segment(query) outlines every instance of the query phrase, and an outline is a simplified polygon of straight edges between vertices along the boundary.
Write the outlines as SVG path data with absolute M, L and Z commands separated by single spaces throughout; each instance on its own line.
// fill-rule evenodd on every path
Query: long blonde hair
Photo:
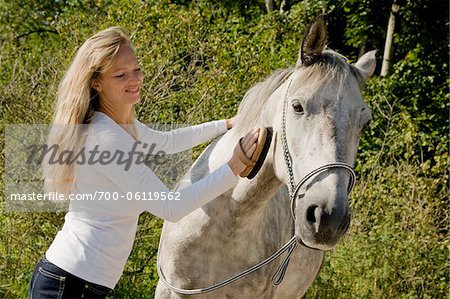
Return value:
M 77 154 L 84 144 L 85 138 L 82 125 L 89 124 L 95 111 L 100 107 L 98 92 L 93 87 L 93 81 L 110 68 L 120 47 L 126 45 L 132 47 L 128 33 L 122 27 L 110 27 L 89 38 L 79 49 L 69 68 L 65 74 L 59 86 L 52 125 L 47 141 L 48 146 L 57 145 L 57 156 L 63 155 L 63 151 L 69 150 Z M 75 163 L 48 163 L 48 156 L 43 161 L 44 192 L 59 192 L 67 195 L 73 186 L 75 174 Z M 127 123 L 131 125 L 132 136 L 136 138 L 136 130 L 134 126 L 135 110 L 132 109 Z

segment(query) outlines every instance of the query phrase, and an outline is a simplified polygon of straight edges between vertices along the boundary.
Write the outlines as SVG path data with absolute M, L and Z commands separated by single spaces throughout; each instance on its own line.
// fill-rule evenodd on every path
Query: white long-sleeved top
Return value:
M 126 171 L 125 165 L 117 163 L 117 159 L 109 163 L 84 163 L 76 166 L 75 182 L 71 194 L 80 196 L 88 194 L 97 196 L 95 200 L 71 200 L 64 224 L 46 253 L 46 258 L 59 267 L 72 274 L 90 282 L 114 288 L 120 278 L 133 245 L 139 215 L 142 211 L 147 211 L 165 220 L 176 221 L 232 188 L 238 180 L 227 163 L 213 171 L 207 176 L 191 185 L 179 190 L 179 200 L 140 200 L 127 198 L 127 194 L 146 192 L 171 192 L 145 164 L 132 163 Z M 136 120 L 135 122 L 141 142 L 156 145 L 153 154 L 160 150 L 166 153 L 177 153 L 207 141 L 227 131 L 225 119 L 165 132 L 161 132 L 151 129 Z M 135 140 L 120 126 L 104 113 L 95 112 L 85 144 L 85 152 L 97 149 L 98 155 L 108 150 L 112 154 L 119 151 L 126 153 L 131 152 Z M 113 195 L 119 199 L 113 201 Z M 100 192 L 104 192 L 101 200 Z M 106 194 L 111 200 L 106 200 Z

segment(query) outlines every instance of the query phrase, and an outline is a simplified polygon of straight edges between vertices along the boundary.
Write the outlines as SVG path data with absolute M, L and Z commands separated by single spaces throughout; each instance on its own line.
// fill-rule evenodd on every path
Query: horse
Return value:
M 180 186 L 193 183 L 228 161 L 239 138 L 255 126 L 263 126 L 272 128 L 271 144 L 266 158 L 258 173 L 253 179 L 239 178 L 235 187 L 175 223 L 165 222 L 163 226 L 158 254 L 159 279 L 154 298 L 298 298 L 304 295 L 317 276 L 322 266 L 325 251 L 333 249 L 349 228 L 351 214 L 349 206 L 348 193 L 354 183 L 354 173 L 351 167 L 355 162 L 360 134 L 371 119 L 371 111 L 362 98 L 361 90 L 366 80 L 373 74 L 375 67 L 375 51 L 368 52 L 351 65 L 345 57 L 326 47 L 326 28 L 324 18 L 319 16 L 309 27 L 300 48 L 298 61 L 294 67 L 278 70 L 247 91 L 238 108 L 235 126 L 208 146 L 197 159 Z M 284 259 L 272 259 L 250 273 L 242 276 L 238 274 L 266 259 L 284 245 L 288 245 L 283 248 Z M 236 278 L 229 284 L 224 284 L 212 289 L 207 288 L 230 277 Z

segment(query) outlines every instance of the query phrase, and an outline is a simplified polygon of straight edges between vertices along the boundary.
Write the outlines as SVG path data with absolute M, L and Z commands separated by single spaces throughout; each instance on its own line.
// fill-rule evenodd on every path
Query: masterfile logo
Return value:
M 48 136 L 53 132 L 75 131 L 62 127 L 68 125 L 22 125 L 10 124 L 5 126 L 5 170 L 3 179 L 5 188 L 6 202 L 6 211 L 12 212 L 17 211 L 67 211 L 70 200 L 79 200 L 79 198 L 69 198 L 44 193 L 43 164 L 47 163 L 51 165 L 73 165 L 77 167 L 93 165 L 97 167 L 120 166 L 107 169 L 119 169 L 126 172 L 136 165 L 144 165 L 150 168 L 171 191 L 183 177 L 189 175 L 187 172 L 192 164 L 192 150 L 188 150 L 174 154 L 168 154 L 159 148 L 158 144 L 130 138 L 129 144 L 110 147 L 101 142 L 101 138 L 97 138 L 98 132 L 109 130 L 101 125 L 76 125 L 76 132 L 82 132 L 83 142 L 78 149 L 64 149 L 58 144 L 50 144 Z M 122 197 L 127 200 L 133 199 L 156 198 L 153 193 L 153 197 L 138 195 L 129 192 L 122 194 L 108 194 L 102 197 L 98 196 L 93 197 L 96 201 L 100 198 L 105 201 L 109 197 L 117 199 Z M 153 124 L 147 126 L 158 131 L 170 131 L 184 126 Z M 97 190 L 104 194 L 103 190 Z M 118 200 L 110 200 L 111 203 Z M 90 198 L 86 196 L 82 198 Z

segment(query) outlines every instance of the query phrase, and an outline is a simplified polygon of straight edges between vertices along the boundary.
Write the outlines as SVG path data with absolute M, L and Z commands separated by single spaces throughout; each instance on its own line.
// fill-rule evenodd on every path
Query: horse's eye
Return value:
M 295 112 L 298 113 L 302 113 L 304 112 L 304 108 L 303 107 L 299 101 L 294 101 L 292 104 L 292 106 Z

